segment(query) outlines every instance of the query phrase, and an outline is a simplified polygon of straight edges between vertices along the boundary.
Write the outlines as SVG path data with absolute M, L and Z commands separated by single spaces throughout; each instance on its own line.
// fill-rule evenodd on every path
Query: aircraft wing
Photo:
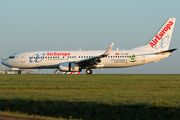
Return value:
M 105 52 L 104 54 L 97 56 L 85 59 L 78 61 L 74 62 L 77 64 L 84 66 L 89 66 L 96 65 L 102 61 L 100 59 L 104 57 L 109 55 L 112 48 L 114 44 L 115 43 L 111 43 L 111 44 Z

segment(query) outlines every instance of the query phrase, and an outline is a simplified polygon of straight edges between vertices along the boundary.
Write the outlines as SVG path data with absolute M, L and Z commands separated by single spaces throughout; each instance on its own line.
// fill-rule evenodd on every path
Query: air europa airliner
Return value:
M 172 54 L 170 53 L 174 51 L 177 49 L 169 49 L 169 47 L 176 18 L 169 18 L 164 24 L 150 41 L 145 45 L 135 48 L 128 50 L 111 50 L 114 44 L 113 42 L 109 47 L 108 47 L 106 51 L 80 51 L 82 50 L 76 51 L 43 51 L 27 52 L 17 53 L 12 55 L 6 59 L 2 61 L 2 64 L 7 66 L 13 68 L 19 69 L 18 74 L 21 74 L 21 70 L 24 69 L 42 69 L 55 68 L 60 71 L 67 72 L 79 72 L 83 69 L 86 69 L 86 74 L 92 74 L 92 69 L 103 68 L 118 68 L 129 67 L 146 64 L 148 63 L 155 62 L 168 57 Z

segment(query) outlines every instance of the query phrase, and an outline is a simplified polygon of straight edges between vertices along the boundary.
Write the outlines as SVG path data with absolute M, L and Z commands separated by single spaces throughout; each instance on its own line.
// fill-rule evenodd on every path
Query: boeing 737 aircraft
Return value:
M 21 70 L 24 69 L 44 69 L 55 68 L 58 70 L 65 72 L 79 72 L 83 69 L 86 69 L 86 74 L 92 74 L 92 70 L 90 69 L 103 68 L 118 68 L 129 67 L 146 64 L 148 63 L 155 62 L 168 57 L 172 54 L 170 53 L 174 51 L 177 49 L 169 49 L 169 47 L 175 23 L 176 18 L 169 18 L 165 23 L 155 35 L 146 45 L 135 48 L 128 50 L 111 50 L 113 46 L 114 43 L 111 44 L 106 51 L 43 51 L 27 52 L 17 53 L 12 55 L 6 59 L 2 61 L 2 64 L 12 68 L 17 68 L 19 69 L 18 74 L 21 74 Z

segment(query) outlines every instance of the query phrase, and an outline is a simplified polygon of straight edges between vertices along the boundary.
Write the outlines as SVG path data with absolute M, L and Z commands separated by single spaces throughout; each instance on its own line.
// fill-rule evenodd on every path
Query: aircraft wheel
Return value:
M 20 71 L 19 69 L 18 74 L 21 74 L 21 70 Z
M 91 69 L 87 69 L 86 72 L 86 74 L 92 74 L 92 70 Z

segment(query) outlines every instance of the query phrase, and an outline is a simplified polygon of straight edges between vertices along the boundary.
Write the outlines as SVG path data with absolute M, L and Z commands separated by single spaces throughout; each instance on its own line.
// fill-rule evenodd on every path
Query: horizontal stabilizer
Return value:
M 172 49 L 160 52 L 159 52 L 155 54 L 160 54 L 169 52 L 170 53 L 176 50 L 177 50 L 177 48 L 173 48 L 175 49 Z

